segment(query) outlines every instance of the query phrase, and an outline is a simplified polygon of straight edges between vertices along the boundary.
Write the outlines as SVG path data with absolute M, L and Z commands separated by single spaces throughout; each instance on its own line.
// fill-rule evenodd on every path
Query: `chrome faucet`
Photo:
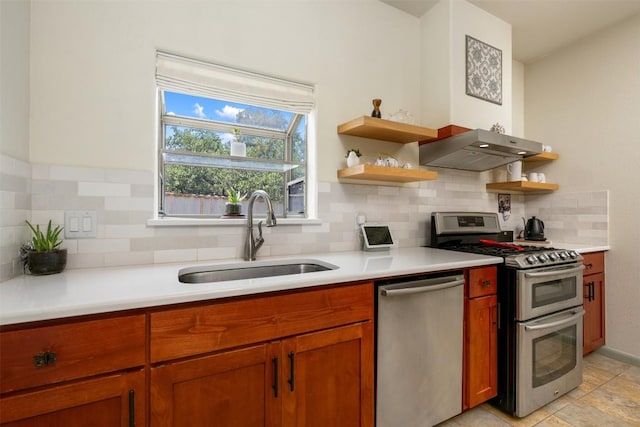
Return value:
M 247 226 L 247 232 L 245 242 L 244 260 L 248 261 L 252 261 L 256 259 L 256 254 L 258 250 L 264 242 L 262 235 L 262 219 L 258 224 L 258 228 L 259 234 L 257 239 L 254 239 L 253 224 L 253 206 L 256 198 L 260 197 L 265 201 L 267 208 L 267 216 L 265 225 L 268 227 L 276 226 L 276 218 L 273 209 L 271 200 L 266 192 L 262 190 L 257 190 L 252 193 L 249 199 L 248 205 Z

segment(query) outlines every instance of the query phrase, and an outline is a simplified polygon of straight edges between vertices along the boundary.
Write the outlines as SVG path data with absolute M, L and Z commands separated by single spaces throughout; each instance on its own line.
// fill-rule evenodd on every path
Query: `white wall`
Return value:
M 488 129 L 497 122 L 504 126 L 507 133 L 512 132 L 512 78 L 511 25 L 465 1 L 441 0 L 422 16 L 420 23 L 421 27 L 422 83 L 422 122 L 427 126 L 437 128 L 453 124 L 470 128 L 479 128 Z M 473 37 L 502 51 L 502 105 L 491 103 L 466 94 L 466 35 Z
M 560 155 L 559 161 L 550 163 L 544 167 L 548 180 L 560 183 L 560 192 L 609 190 L 610 241 L 611 249 L 606 258 L 606 298 L 607 346 L 640 357 L 640 263 L 638 214 L 640 206 L 640 190 L 638 175 L 640 164 L 640 133 L 638 129 L 640 108 L 640 14 L 624 22 L 532 64 L 526 66 L 525 84 L 526 96 L 525 104 L 527 137 L 550 144 Z
M 21 160 L 29 160 L 29 50 L 29 35 L 30 3 L 26 1 L 0 1 L 0 152 Z
M 154 167 L 155 133 L 155 50 L 160 49 L 261 72 L 317 84 L 317 136 L 319 179 L 336 181 L 336 169 L 343 167 L 345 150 L 355 145 L 366 155 L 375 156 L 381 147 L 358 138 L 337 136 L 336 125 L 372 111 L 371 98 L 382 98 L 382 111 L 389 113 L 402 108 L 418 114 L 419 102 L 415 88 L 419 86 L 418 19 L 376 0 L 258 1 L 254 0 L 195 2 L 170 1 L 150 2 L 128 0 L 119 2 L 33 1 L 32 21 L 31 162 L 86 166 L 120 168 L 152 171 Z M 401 151 L 401 145 L 386 144 L 384 151 Z M 404 160 L 417 163 L 417 157 Z

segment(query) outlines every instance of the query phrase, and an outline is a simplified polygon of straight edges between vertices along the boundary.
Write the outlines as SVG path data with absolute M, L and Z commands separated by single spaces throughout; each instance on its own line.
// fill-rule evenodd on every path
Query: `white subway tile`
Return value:
M 78 239 L 78 253 L 99 253 L 122 252 L 126 252 L 130 251 L 130 239 Z
M 131 194 L 131 188 L 129 184 L 94 182 L 78 182 L 78 195 L 81 196 L 114 197 L 129 197 Z
M 178 250 L 157 250 L 153 252 L 154 263 L 162 263 L 185 262 L 193 262 L 197 261 L 197 249 L 180 249 Z
M 151 217 L 154 210 L 154 199 L 151 197 L 105 197 L 105 210 L 124 211 L 149 211 L 149 217 Z
M 105 173 L 103 169 L 83 167 L 50 165 L 49 176 L 51 180 L 80 181 L 99 182 L 103 182 Z

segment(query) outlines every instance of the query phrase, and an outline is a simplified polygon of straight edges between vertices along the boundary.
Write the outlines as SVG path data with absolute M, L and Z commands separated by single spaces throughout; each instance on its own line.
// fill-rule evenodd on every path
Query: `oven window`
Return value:
M 556 331 L 533 340 L 532 357 L 533 362 L 532 383 L 534 388 L 541 386 L 561 377 L 575 368 L 577 359 L 577 326 L 573 325 L 563 329 Z
M 544 306 L 558 302 L 572 299 L 576 297 L 576 276 L 546 282 L 536 283 L 532 284 L 532 307 L 534 308 Z

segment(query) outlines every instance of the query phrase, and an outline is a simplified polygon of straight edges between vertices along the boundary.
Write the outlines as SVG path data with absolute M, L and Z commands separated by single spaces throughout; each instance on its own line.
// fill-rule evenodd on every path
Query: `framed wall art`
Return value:
M 502 51 L 470 36 L 466 34 L 466 94 L 495 104 L 502 105 Z

